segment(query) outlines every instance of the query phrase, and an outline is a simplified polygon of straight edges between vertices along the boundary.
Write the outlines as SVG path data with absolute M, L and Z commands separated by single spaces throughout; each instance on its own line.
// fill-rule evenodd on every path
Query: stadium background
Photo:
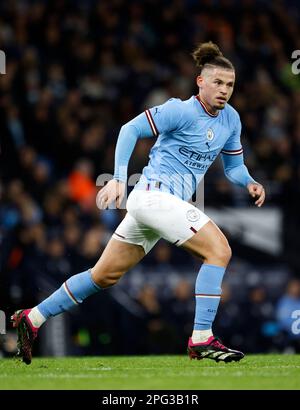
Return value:
M 0 309 L 10 315 L 16 308 L 33 306 L 55 289 L 68 277 L 93 265 L 116 227 L 124 215 L 124 211 L 100 211 L 95 204 L 97 175 L 113 172 L 114 149 L 120 126 L 146 108 L 161 103 L 171 97 L 188 98 L 197 92 L 195 81 L 196 72 L 190 53 L 200 41 L 214 40 L 236 67 L 237 81 L 231 103 L 240 113 L 243 126 L 243 143 L 247 165 L 252 175 L 267 187 L 267 202 L 264 209 L 256 210 L 244 191 L 230 184 L 224 177 L 220 163 L 215 164 L 205 179 L 205 208 L 226 234 L 233 249 L 233 258 L 225 277 L 223 296 L 214 331 L 233 347 L 249 352 L 300 352 L 300 336 L 292 333 L 292 312 L 300 309 L 300 259 L 299 255 L 300 201 L 300 76 L 292 73 L 292 51 L 300 48 L 300 8 L 296 1 L 173 0 L 45 1 L 17 1 L 0 2 L 0 47 L 7 55 L 6 74 L 0 76 L 1 194 L 0 215 Z M 162 240 L 140 265 L 125 276 L 116 287 L 96 295 L 71 312 L 54 318 L 42 329 L 35 353 L 49 355 L 183 353 L 192 328 L 194 306 L 193 287 L 200 262 Z M 137 145 L 130 164 L 130 174 L 140 171 L 147 161 L 147 153 L 154 141 L 142 140 Z M 13 354 L 16 346 L 15 333 L 8 327 L 7 335 L 0 338 L 0 352 L 4 357 Z

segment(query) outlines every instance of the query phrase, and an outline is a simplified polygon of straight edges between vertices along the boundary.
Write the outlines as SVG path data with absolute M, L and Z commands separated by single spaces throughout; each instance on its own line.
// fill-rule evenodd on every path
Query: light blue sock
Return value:
M 75 275 L 69 278 L 62 286 L 46 299 L 37 306 L 40 313 L 47 319 L 52 316 L 55 316 L 64 311 L 66 311 L 79 304 L 85 299 L 89 296 L 96 293 L 101 289 L 93 280 L 91 276 L 91 269 Z
M 215 318 L 219 304 L 221 295 L 221 284 L 225 272 L 225 268 L 213 265 L 203 264 L 201 267 L 196 280 L 195 291 L 196 303 L 194 327 L 194 330 L 207 330 L 212 328 L 212 324 Z

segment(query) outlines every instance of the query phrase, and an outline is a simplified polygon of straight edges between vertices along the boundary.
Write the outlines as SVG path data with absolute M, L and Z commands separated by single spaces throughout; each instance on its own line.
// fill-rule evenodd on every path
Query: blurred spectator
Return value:
M 168 323 L 172 326 L 174 333 L 174 340 L 172 340 L 176 352 L 185 353 L 188 339 L 192 332 L 194 320 L 194 311 L 195 307 L 194 296 L 194 288 L 188 280 L 183 278 L 179 279 L 172 291 L 171 297 L 165 300 L 164 307 L 164 314 Z
M 242 333 L 244 338 L 243 345 L 247 351 L 256 352 L 266 352 L 272 345 L 272 337 L 277 335 L 277 328 L 275 322 L 275 318 L 274 307 L 270 299 L 267 297 L 266 290 L 263 286 L 258 285 L 249 290 L 248 299 L 243 305 L 241 311 L 241 317 L 243 322 Z
M 171 353 L 176 351 L 175 335 L 171 326 L 167 323 L 165 321 L 163 317 L 162 307 L 157 295 L 155 288 L 150 285 L 145 285 L 140 291 L 137 296 L 137 300 L 142 308 L 143 310 L 143 327 L 144 327 L 139 336 L 142 340 L 141 342 L 144 352 L 155 354 L 164 353 Z
M 299 322 L 300 314 L 300 279 L 293 279 L 288 282 L 285 294 L 279 299 L 277 304 L 276 311 L 276 315 L 280 329 L 282 330 L 284 335 L 284 340 L 283 342 L 285 350 L 300 353 L 300 326 Z
M 94 182 L 92 178 L 93 173 L 93 169 L 92 165 L 89 161 L 81 160 L 76 164 L 74 169 L 69 176 L 68 180 L 69 186 L 70 198 L 76 202 L 78 202 L 83 209 L 91 208 L 95 206 L 96 196 L 96 187 Z
M 243 323 L 246 323 L 246 319 L 242 313 L 240 307 L 236 301 L 236 300 L 229 285 L 223 282 L 222 287 L 222 293 L 219 310 L 214 323 L 213 328 L 216 335 L 220 335 L 221 339 L 225 344 L 229 344 L 237 349 L 244 347 L 245 339 L 246 336 L 243 331 Z

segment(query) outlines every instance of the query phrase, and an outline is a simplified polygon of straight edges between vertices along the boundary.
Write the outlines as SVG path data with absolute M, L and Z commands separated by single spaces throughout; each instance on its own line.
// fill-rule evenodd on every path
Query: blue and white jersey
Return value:
M 147 180 L 156 179 L 169 187 L 171 192 L 183 199 L 190 199 L 198 184 L 221 151 L 229 155 L 235 155 L 243 153 L 240 139 L 241 127 L 239 116 L 235 109 L 228 104 L 215 115 L 210 114 L 199 98 L 193 96 L 189 100 L 171 99 L 164 104 L 147 110 L 145 112 L 154 136 L 159 137 L 151 150 L 149 163 L 143 170 L 143 174 Z
M 148 165 L 143 169 L 142 176 L 136 188 L 141 189 L 149 182 L 158 181 L 173 194 L 185 200 L 189 200 L 195 191 L 198 184 L 217 157 L 221 152 L 225 163 L 225 173 L 229 178 L 228 171 L 239 168 L 239 172 L 229 179 L 233 182 L 243 186 L 250 182 L 255 182 L 248 173 L 243 161 L 243 151 L 240 138 L 241 126 L 239 115 L 235 109 L 227 103 L 224 108 L 214 115 L 208 112 L 205 106 L 198 96 L 193 96 L 185 101 L 175 98 L 170 99 L 164 104 L 148 109 L 124 126 L 120 134 L 130 134 L 136 133 L 137 138 L 155 136 L 157 140 L 151 150 Z M 116 167 L 128 163 L 128 159 L 119 154 L 121 147 L 126 148 L 120 143 L 116 151 Z M 234 161 L 233 157 L 239 158 L 238 163 Z M 118 171 L 114 175 L 118 180 Z M 242 179 L 240 174 L 242 169 Z M 119 179 L 124 180 L 121 176 Z

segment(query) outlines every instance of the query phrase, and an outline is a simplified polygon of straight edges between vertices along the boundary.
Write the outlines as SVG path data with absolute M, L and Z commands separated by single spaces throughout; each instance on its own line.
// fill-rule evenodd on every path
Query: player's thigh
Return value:
M 182 244 L 182 247 L 197 256 L 205 260 L 208 259 L 213 259 L 217 261 L 222 262 L 223 261 L 225 266 L 227 264 L 231 256 L 231 250 L 227 239 L 223 233 L 220 228 L 211 220 L 206 224 L 196 233 L 192 237 Z
M 92 273 L 95 280 L 100 286 L 104 284 L 107 286 L 111 285 L 130 269 L 134 267 L 152 248 L 160 238 L 155 231 L 139 222 L 128 213 L 119 225 L 113 235 L 95 266 L 92 270 Z
M 92 269 L 92 276 L 96 283 L 98 283 L 102 280 L 107 279 L 116 280 L 120 278 L 123 274 L 133 267 L 145 256 L 145 252 L 142 246 L 129 243 L 125 242 L 112 238 L 111 238 L 98 261 Z
M 180 246 L 189 239 L 205 225 L 211 219 L 191 204 L 173 195 L 164 192 L 156 191 L 137 191 L 130 194 L 128 201 L 127 208 L 129 213 L 139 222 L 149 227 L 159 234 L 163 238 L 175 245 Z
M 226 266 L 230 259 L 231 255 L 231 251 L 225 236 L 213 221 L 204 213 L 191 204 L 167 193 L 156 191 L 134 191 L 129 198 L 128 211 L 134 216 L 136 220 L 155 230 L 160 236 L 173 244 L 177 246 L 182 246 L 208 263 L 213 263 Z

